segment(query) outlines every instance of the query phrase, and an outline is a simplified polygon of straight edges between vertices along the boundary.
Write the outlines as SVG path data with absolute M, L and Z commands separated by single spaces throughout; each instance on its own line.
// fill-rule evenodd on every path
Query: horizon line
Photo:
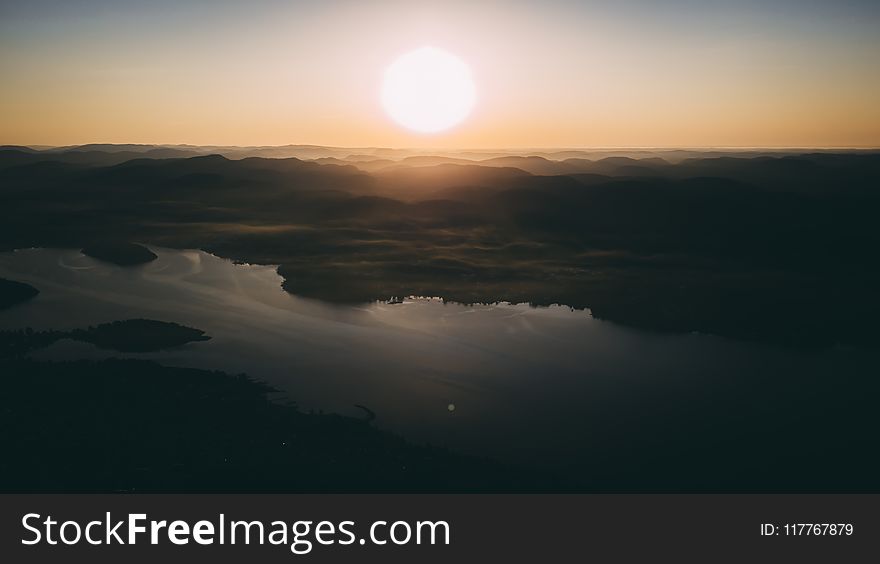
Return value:
M 476 152 L 509 151 L 612 151 L 641 150 L 688 151 L 726 150 L 736 151 L 741 150 L 767 150 L 771 151 L 800 150 L 880 150 L 880 145 L 791 145 L 758 145 L 752 146 L 742 145 L 648 146 L 527 146 L 479 148 L 471 147 L 452 148 L 408 146 L 363 146 L 327 145 L 304 143 L 240 145 L 230 144 L 162 143 L 129 142 L 85 142 L 87 143 L 57 145 L 51 144 L 0 143 L 0 147 L 22 147 L 34 150 L 61 149 L 68 149 L 98 145 L 113 146 L 136 146 L 151 147 L 228 148 L 251 149 L 282 148 L 316 148 L 350 150 L 394 150 L 417 151 Z

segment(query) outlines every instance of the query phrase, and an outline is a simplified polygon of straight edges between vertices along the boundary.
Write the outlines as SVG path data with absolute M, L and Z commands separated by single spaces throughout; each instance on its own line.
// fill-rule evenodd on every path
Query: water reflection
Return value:
M 248 373 L 279 388 L 303 408 L 362 416 L 375 413 L 375 424 L 415 440 L 447 445 L 462 451 L 557 466 L 565 465 L 574 457 L 589 460 L 589 449 L 626 429 L 650 424 L 650 417 L 663 417 L 664 404 L 718 401 L 747 374 L 749 381 L 772 380 L 781 373 L 820 378 L 832 373 L 839 377 L 879 366 L 874 354 L 858 351 L 799 352 L 734 342 L 709 336 L 648 334 L 594 319 L 587 312 L 561 307 L 539 308 L 509 304 L 470 306 L 447 304 L 438 299 L 407 299 L 398 304 L 378 303 L 356 307 L 331 305 L 286 294 L 273 267 L 235 264 L 199 251 L 179 251 L 154 248 L 159 260 L 134 268 L 121 268 L 91 259 L 74 250 L 34 249 L 0 254 L 0 276 L 30 283 L 42 291 L 34 301 L 0 312 L 0 328 L 24 327 L 66 329 L 137 317 L 175 322 L 205 330 L 213 340 L 163 352 L 127 355 L 158 360 L 166 364 Z M 44 359 L 102 358 L 116 355 L 84 343 L 62 341 L 36 355 Z

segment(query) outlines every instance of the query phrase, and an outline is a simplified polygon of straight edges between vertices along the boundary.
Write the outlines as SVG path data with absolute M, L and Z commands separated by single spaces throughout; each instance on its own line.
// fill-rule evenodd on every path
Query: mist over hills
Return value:
M 305 146 L 239 148 L 135 145 L 87 145 L 45 150 L 11 147 L 0 148 L 0 198 L 3 211 L 0 246 L 4 249 L 38 246 L 80 247 L 104 241 L 131 241 L 182 248 L 201 248 L 232 259 L 278 265 L 287 291 L 331 301 L 355 302 L 409 295 L 430 295 L 463 302 L 515 301 L 589 308 L 599 317 L 656 331 L 697 331 L 798 345 L 876 344 L 880 273 L 873 260 L 880 237 L 874 225 L 880 208 L 880 154 L 870 151 L 635 151 L 439 152 Z
M 502 159 L 514 157 L 537 158 L 554 161 L 563 161 L 571 159 L 585 159 L 595 161 L 606 158 L 623 157 L 648 161 L 661 159 L 673 164 L 689 158 L 741 157 L 745 158 L 794 156 L 808 154 L 875 154 L 874 149 L 752 148 L 692 149 L 612 148 L 582 149 L 491 149 L 469 150 L 363 147 L 333 147 L 314 145 L 256 146 L 223 146 L 128 144 L 85 144 L 79 145 L 53 147 L 10 145 L 0 146 L 0 151 L 13 150 L 49 155 L 63 155 L 71 153 L 115 153 L 136 154 L 153 158 L 168 158 L 218 154 L 233 159 L 249 157 L 280 158 L 297 158 L 305 160 L 334 159 L 371 166 L 372 162 L 385 160 L 389 164 L 401 163 L 411 165 L 456 162 L 464 165 L 468 161 L 483 161 L 482 165 L 493 166 L 490 159 Z

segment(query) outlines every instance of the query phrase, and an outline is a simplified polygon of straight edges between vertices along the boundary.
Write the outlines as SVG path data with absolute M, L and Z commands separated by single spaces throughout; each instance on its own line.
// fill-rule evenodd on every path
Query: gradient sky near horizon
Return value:
M 820 2 L 809 0 L 621 0 L 615 1 L 519 0 L 471 2 L 439 1 L 154 0 L 147 2 L 100 0 L 0 0 L 0 144 L 61 145 L 96 142 L 237 145 L 315 144 L 358 147 L 374 146 L 459 148 L 580 147 L 880 147 L 880 2 L 847 0 Z M 426 44 L 452 52 L 470 65 L 477 87 L 477 104 L 470 118 L 449 131 L 429 135 L 410 132 L 395 124 L 382 109 L 379 94 L 384 69 L 398 56 Z

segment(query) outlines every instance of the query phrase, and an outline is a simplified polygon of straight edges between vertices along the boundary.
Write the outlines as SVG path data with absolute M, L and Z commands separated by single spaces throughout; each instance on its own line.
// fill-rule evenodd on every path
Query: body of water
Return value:
M 34 355 L 44 360 L 124 356 L 155 359 L 165 364 L 244 372 L 277 388 L 303 409 L 364 416 L 354 405 L 362 404 L 377 414 L 375 424 L 414 441 L 443 445 L 462 452 L 561 468 L 574 459 L 589 465 L 592 449 L 608 440 L 622 440 L 697 405 L 697 413 L 712 413 L 716 401 L 725 417 L 737 412 L 738 401 L 746 414 L 765 392 L 760 384 L 795 374 L 811 382 L 859 377 L 867 371 L 880 372 L 875 352 L 849 349 L 798 351 L 701 335 L 663 335 L 629 329 L 565 307 L 534 308 L 524 305 L 454 305 L 435 299 L 409 299 L 400 304 L 334 305 L 293 296 L 281 290 L 281 280 L 273 267 L 236 264 L 203 252 L 154 248 L 159 260 L 139 267 L 122 268 L 89 258 L 74 250 L 32 249 L 0 254 L 0 277 L 26 282 L 41 290 L 36 299 L 0 312 L 0 328 L 65 329 L 139 317 L 175 322 L 205 330 L 212 340 L 156 353 L 123 355 L 66 339 Z

